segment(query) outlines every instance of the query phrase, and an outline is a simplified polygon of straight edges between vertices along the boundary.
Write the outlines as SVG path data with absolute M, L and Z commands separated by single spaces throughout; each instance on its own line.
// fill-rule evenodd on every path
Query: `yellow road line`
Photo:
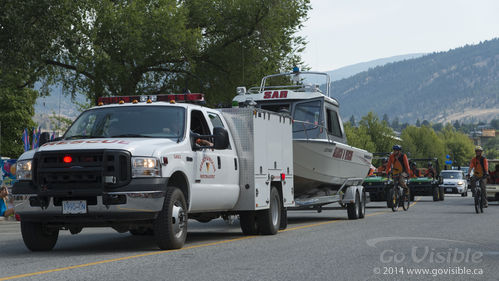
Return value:
M 226 243 L 244 240 L 257 237 L 255 236 L 247 236 L 239 238 L 231 239 L 209 243 L 202 244 L 185 247 L 181 249 L 173 250 L 154 251 L 154 252 L 124 257 L 104 260 L 95 262 L 66 267 L 48 270 L 30 273 L 11 276 L 0 278 L 0 281 L 9 280 L 27 277 L 45 274 L 55 272 L 63 271 L 73 269 L 86 267 L 108 263 L 113 262 L 127 260 L 136 258 L 149 256 L 178 251 L 210 246 Z
M 82 268 L 97 265 L 114 262 L 149 256 L 192 249 L 211 246 L 233 242 L 254 238 L 259 236 L 246 236 L 240 238 L 230 239 L 209 243 L 202 244 L 190 246 L 175 250 L 171 250 L 155 251 L 154 252 L 118 258 L 103 260 L 95 262 L 71 266 L 29 273 L 5 277 L 1 277 L 0 281 L 10 280 L 40 275 L 56 272 L 64 271 L 72 269 Z M 339 222 L 344 220 L 337 219 L 334 220 L 323 222 L 304 225 L 286 229 L 278 232 L 283 232 L 302 229 Z M 366 215 L 367 216 L 374 216 L 386 213 L 386 212 L 378 212 Z M 416 202 L 412 203 L 415 204 Z

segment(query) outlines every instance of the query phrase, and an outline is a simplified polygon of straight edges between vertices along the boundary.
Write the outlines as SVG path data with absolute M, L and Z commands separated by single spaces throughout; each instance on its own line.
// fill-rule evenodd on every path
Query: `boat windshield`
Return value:
M 296 139 L 306 138 L 307 139 L 316 139 L 325 137 L 325 133 L 323 127 L 324 122 L 323 121 L 321 101 L 320 100 L 308 101 L 310 102 L 297 103 L 294 109 L 293 116 L 294 121 L 293 124 L 293 138 Z
M 463 179 L 463 175 L 461 171 L 452 172 L 450 171 L 448 172 L 443 172 L 441 173 L 441 177 L 444 179 Z
M 89 110 L 82 113 L 64 135 L 63 139 L 92 138 L 100 138 L 135 137 L 158 138 L 172 138 L 179 139 L 183 137 L 184 133 L 184 129 L 185 109 L 180 107 L 166 106 L 130 106 L 126 108 L 120 107 L 106 107 Z

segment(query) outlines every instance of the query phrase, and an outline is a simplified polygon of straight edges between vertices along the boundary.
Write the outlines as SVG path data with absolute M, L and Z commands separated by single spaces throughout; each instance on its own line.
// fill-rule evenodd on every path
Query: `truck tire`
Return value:
M 445 192 L 443 188 L 439 188 L 439 199 L 440 201 L 444 201 L 445 196 Z
M 243 233 L 243 234 L 248 235 L 255 235 L 259 232 L 257 219 L 256 218 L 256 213 L 253 211 L 249 211 L 245 212 L 241 212 L 239 215 L 240 221 L 240 226 Z
M 279 193 L 276 187 L 272 186 L 270 193 L 270 205 L 268 209 L 264 210 L 258 212 L 257 221 L 258 219 L 258 225 L 260 229 L 260 233 L 264 235 L 274 235 L 279 231 L 281 217 L 282 203 Z
M 21 221 L 21 231 L 23 240 L 27 248 L 32 251 L 49 251 L 53 249 L 58 239 L 59 229 L 48 229 L 41 223 Z
M 187 222 L 188 218 L 187 213 L 187 205 L 182 191 L 178 188 L 173 186 L 169 186 L 166 193 L 163 209 L 159 213 L 153 225 L 154 234 L 156 242 L 160 249 L 166 250 L 173 249 L 180 249 L 184 245 L 187 234 Z
M 439 201 L 439 197 L 440 193 L 438 188 L 433 188 L 433 201 Z
M 365 217 L 366 209 L 366 193 L 364 192 L 362 192 L 362 199 L 360 203 L 359 216 L 360 220 L 361 219 Z
M 355 197 L 355 202 L 353 203 L 348 203 L 347 205 L 347 209 L 348 219 L 353 220 L 358 219 L 360 215 L 359 216 L 360 208 L 360 197 L 357 191 Z

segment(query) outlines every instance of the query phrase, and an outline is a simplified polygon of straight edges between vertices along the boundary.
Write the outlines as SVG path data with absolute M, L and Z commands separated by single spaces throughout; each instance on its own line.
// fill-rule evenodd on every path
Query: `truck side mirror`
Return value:
M 221 127 L 215 127 L 213 131 L 214 141 L 214 148 L 220 150 L 227 149 L 229 145 L 229 139 L 227 130 Z
M 43 132 L 40 134 L 39 145 L 40 146 L 41 146 L 46 143 L 50 141 L 50 134 L 47 132 Z

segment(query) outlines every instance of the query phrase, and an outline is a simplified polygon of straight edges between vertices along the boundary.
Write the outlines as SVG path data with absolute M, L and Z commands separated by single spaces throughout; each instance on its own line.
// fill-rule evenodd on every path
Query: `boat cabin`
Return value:
M 329 76 L 327 73 L 315 72 L 292 72 L 287 73 L 271 75 L 263 77 L 261 87 L 251 88 L 247 93 L 244 87 L 238 87 L 238 94 L 233 100 L 233 105 L 241 107 L 251 105 L 257 106 L 263 109 L 275 112 L 291 114 L 293 121 L 293 139 L 323 139 L 325 140 L 346 143 L 346 138 L 341 118 L 339 112 L 339 103 L 334 99 L 329 96 Z M 303 76 L 309 74 L 326 76 L 325 88 L 323 93 L 320 87 L 306 82 L 307 81 Z M 290 76 L 291 83 L 284 85 L 267 85 L 269 78 L 277 78 L 282 83 L 285 76 Z

